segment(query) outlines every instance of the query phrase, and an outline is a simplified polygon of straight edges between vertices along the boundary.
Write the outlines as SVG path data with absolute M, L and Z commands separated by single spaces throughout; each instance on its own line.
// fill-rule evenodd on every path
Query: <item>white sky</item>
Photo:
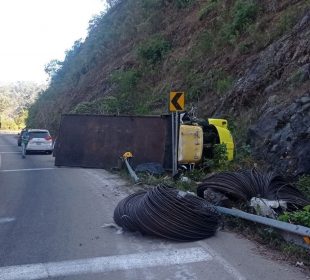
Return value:
M 70 49 L 74 42 L 80 38 L 85 38 L 89 20 L 95 15 L 106 8 L 103 0 L 0 0 L 0 82 L 26 81 L 45 82 L 47 77 L 44 71 L 44 65 L 53 59 L 64 60 L 65 50 Z

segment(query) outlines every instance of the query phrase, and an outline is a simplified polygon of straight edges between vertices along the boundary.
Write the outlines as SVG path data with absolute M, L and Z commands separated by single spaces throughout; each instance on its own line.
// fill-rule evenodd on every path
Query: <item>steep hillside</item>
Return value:
M 273 164 L 275 160 L 269 158 L 269 151 L 273 149 L 272 155 L 287 162 L 294 158 L 292 165 L 278 165 L 279 170 L 296 174 L 310 173 L 310 167 L 298 168 L 299 154 L 303 154 L 310 159 L 309 150 L 302 152 L 295 150 L 302 137 L 304 147 L 309 147 L 309 129 L 304 132 L 304 127 L 309 127 L 303 118 L 304 125 L 291 128 L 290 136 L 281 140 L 282 148 L 277 150 L 273 145 L 261 145 L 263 136 L 266 141 L 293 122 L 281 120 L 281 111 L 285 110 L 287 105 L 298 101 L 303 96 L 302 116 L 309 115 L 309 104 L 305 98 L 310 95 L 310 0 L 266 0 L 262 1 L 248 0 L 118 0 L 112 1 L 112 7 L 104 14 L 93 19 L 90 24 L 88 36 L 84 43 L 77 41 L 69 52 L 63 62 L 55 61 L 48 66 L 51 77 L 50 86 L 31 108 L 28 121 L 31 126 L 45 126 L 57 132 L 61 113 L 74 112 L 78 113 L 155 114 L 167 112 L 167 95 L 170 90 L 183 90 L 187 92 L 187 109 L 195 107 L 200 117 L 227 117 L 230 121 L 239 147 L 244 146 L 248 137 L 254 153 L 261 158 Z M 276 124 L 260 136 L 257 130 L 267 113 L 274 110 L 278 107 L 277 114 L 270 114 L 270 119 L 275 118 Z M 283 149 L 289 150 L 284 157 Z M 293 117 L 291 112 L 287 118 Z
M 34 103 L 39 93 L 46 89 L 46 85 L 41 85 L 31 82 L 15 82 L 17 83 L 0 84 L 0 107 L 1 129 L 18 129 L 25 126 L 25 119 L 27 115 L 29 106 Z

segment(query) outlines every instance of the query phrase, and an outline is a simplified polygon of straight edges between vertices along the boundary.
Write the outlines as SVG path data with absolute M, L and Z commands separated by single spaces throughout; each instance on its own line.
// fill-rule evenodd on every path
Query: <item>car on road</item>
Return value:
M 28 129 L 29 139 L 29 141 L 26 148 L 26 152 L 45 152 L 49 154 L 52 154 L 53 148 L 53 141 L 51 136 L 48 130 L 42 129 Z
M 26 131 L 26 129 L 22 129 L 20 133 L 18 133 L 17 142 L 18 146 L 21 146 L 22 140 L 22 138 L 24 134 Z

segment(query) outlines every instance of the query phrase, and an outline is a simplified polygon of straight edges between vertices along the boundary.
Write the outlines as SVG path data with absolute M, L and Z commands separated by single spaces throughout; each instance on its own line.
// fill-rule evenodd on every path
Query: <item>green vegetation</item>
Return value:
M 251 23 L 253 23 L 256 19 L 259 10 L 258 6 L 254 0 L 237 0 L 234 6 L 233 11 L 233 20 L 231 24 L 231 32 L 236 35 L 237 33 L 241 33 L 245 31 Z
M 160 36 L 156 36 L 140 44 L 138 48 L 138 54 L 139 58 L 141 58 L 144 63 L 148 63 L 152 65 L 154 65 L 162 60 L 164 56 L 171 48 L 171 46 L 169 42 L 162 37 Z
M 286 212 L 279 216 L 279 220 L 295 224 L 297 224 L 305 226 L 310 227 L 310 205 L 306 206 L 301 210 L 299 210 L 292 212 Z M 298 189 L 301 191 L 310 199 L 310 176 L 308 175 L 305 175 L 301 176 L 296 184 Z
M 300 177 L 297 183 L 297 185 L 298 189 L 304 193 L 307 197 L 309 200 L 310 198 L 310 175 L 304 175 Z
M 230 15 L 231 20 L 223 23 L 220 29 L 220 42 L 235 45 L 235 42 L 238 36 L 246 32 L 249 26 L 255 21 L 257 16 L 259 12 L 259 7 L 254 0 L 237 0 L 234 5 L 234 6 Z
M 291 212 L 286 212 L 283 214 L 279 216 L 279 220 L 282 221 L 291 223 L 301 225 L 308 227 L 310 227 L 310 205 L 304 207 L 303 210 Z
M 43 90 L 44 86 L 29 82 L 18 82 L 4 85 L 0 85 L 0 113 L 1 129 L 7 129 L 16 130 L 25 127 L 25 121 L 28 116 L 28 109 L 33 102 L 34 102 L 41 91 Z
M 227 160 L 227 148 L 225 144 L 215 144 L 213 150 L 213 156 L 211 159 L 207 158 L 204 159 L 203 164 L 209 171 L 216 171 L 225 170 L 227 167 L 229 163 Z
M 110 81 L 113 85 L 118 93 L 117 97 L 110 95 L 103 98 L 97 99 L 93 101 L 88 101 L 79 103 L 70 113 L 83 114 L 111 114 L 132 113 L 136 114 L 148 112 L 147 111 L 148 102 L 142 98 L 143 99 L 137 99 L 137 84 L 139 80 L 140 76 L 139 72 L 135 70 L 129 70 L 125 71 L 121 70 L 117 70 L 110 76 Z M 128 102 L 129 99 L 132 102 Z
M 91 102 L 82 102 L 77 105 L 71 112 L 71 113 L 78 114 L 101 114 L 105 113 L 105 109 L 103 105 L 104 103 L 98 100 Z
M 131 114 L 129 113 L 141 114 L 148 112 L 147 107 L 148 103 L 143 94 L 139 94 L 137 87 L 139 79 L 140 79 L 141 75 L 138 71 L 134 70 L 128 70 L 126 71 L 117 71 L 112 74 L 111 81 L 114 85 L 117 93 L 117 98 L 110 97 L 110 98 L 106 104 L 110 113 L 124 113 Z

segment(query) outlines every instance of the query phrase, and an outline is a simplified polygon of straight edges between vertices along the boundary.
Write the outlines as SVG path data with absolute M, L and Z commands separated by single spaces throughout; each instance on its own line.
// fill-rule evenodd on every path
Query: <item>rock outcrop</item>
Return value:
M 263 100 L 268 98 L 273 94 L 281 95 L 284 89 L 290 88 L 295 89 L 310 79 L 310 10 L 308 10 L 288 35 L 286 34 L 260 52 L 258 56 L 249 57 L 243 66 L 244 70 L 234 85 L 230 93 L 225 99 L 223 107 L 220 110 L 224 109 L 233 113 L 238 112 L 241 107 L 254 107 Z
M 297 99 L 289 106 L 268 107 L 258 120 L 256 124 L 249 129 L 249 141 L 252 147 L 254 156 L 267 162 L 275 169 L 281 173 L 297 175 L 306 174 L 310 174 L 310 90 L 305 95 Z

